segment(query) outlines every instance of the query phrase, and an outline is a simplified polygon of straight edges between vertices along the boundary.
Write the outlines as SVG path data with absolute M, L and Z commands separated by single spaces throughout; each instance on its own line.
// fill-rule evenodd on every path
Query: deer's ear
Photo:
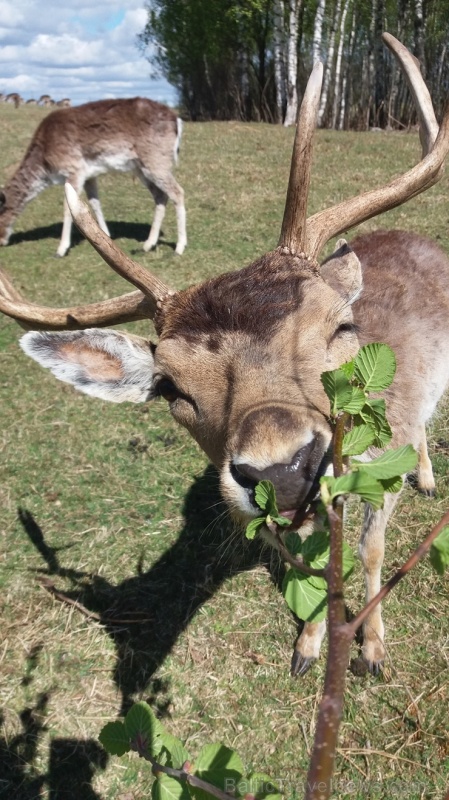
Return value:
M 321 275 L 325 282 L 339 293 L 349 304 L 356 300 L 362 289 L 362 273 L 360 261 L 355 253 L 350 247 L 345 239 L 339 239 L 336 245 L 336 249 L 333 254 L 326 259 L 321 266 Z
M 57 378 L 71 384 L 81 391 L 89 395 L 113 402 L 143 402 L 150 398 L 154 363 L 151 343 L 138 337 L 125 335 L 114 330 L 104 329 L 89 329 L 82 331 L 49 333 L 45 332 L 30 332 L 21 337 L 20 344 L 25 353 L 42 365 L 50 369 Z

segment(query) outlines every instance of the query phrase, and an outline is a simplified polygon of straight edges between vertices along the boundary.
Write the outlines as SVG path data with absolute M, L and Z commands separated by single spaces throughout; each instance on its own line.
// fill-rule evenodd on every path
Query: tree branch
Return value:
M 449 525 L 449 512 L 447 512 L 432 530 L 409 558 L 391 578 L 386 583 L 377 594 L 351 621 L 348 625 L 351 631 L 353 637 L 356 631 L 371 612 L 390 592 L 394 587 L 429 551 L 432 543 L 436 538 L 444 527 Z
M 156 777 L 158 773 L 162 773 L 179 780 L 184 781 L 190 785 L 196 787 L 221 800 L 235 800 L 234 796 L 227 793 L 215 786 L 190 773 L 185 767 L 179 769 L 159 764 L 155 758 L 147 752 L 146 745 L 141 747 L 139 741 L 135 741 L 133 748 L 140 757 L 150 762 L 152 766 L 152 770 Z

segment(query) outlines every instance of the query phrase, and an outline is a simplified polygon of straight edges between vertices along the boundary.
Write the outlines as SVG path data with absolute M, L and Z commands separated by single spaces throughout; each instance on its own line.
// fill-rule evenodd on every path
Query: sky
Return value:
M 0 92 L 5 94 L 17 92 L 26 100 L 49 94 L 55 101 L 70 97 L 73 105 L 104 98 L 143 96 L 171 105 L 176 104 L 176 91 L 162 78 L 154 74 L 154 69 L 136 45 L 137 35 L 143 31 L 147 18 L 144 0 L 0 0 Z

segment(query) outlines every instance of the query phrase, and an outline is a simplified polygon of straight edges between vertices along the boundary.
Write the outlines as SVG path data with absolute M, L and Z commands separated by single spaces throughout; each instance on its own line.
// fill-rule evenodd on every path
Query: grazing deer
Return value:
M 24 102 L 22 97 L 17 93 L 11 93 L 7 95 L 6 94 L 5 102 L 9 103 L 14 105 L 15 108 L 17 108 Z
M 277 248 L 240 271 L 224 274 L 177 293 L 124 254 L 100 231 L 73 189 L 67 185 L 67 198 L 77 225 L 112 267 L 140 290 L 102 303 L 67 309 L 48 309 L 25 302 L 5 278 L 0 309 L 32 329 L 91 328 L 66 332 L 28 332 L 21 341 L 24 351 L 60 378 L 90 395 L 115 402 L 145 402 L 157 397 L 165 398 L 176 421 L 186 427 L 219 470 L 222 492 L 236 518 L 245 523 L 258 515 L 254 491 L 259 479 L 272 480 L 281 512 L 293 518 L 316 497 L 320 477 L 328 466 L 331 437 L 329 404 L 320 380 L 321 372 L 335 368 L 355 355 L 361 345 L 378 340 L 394 347 L 398 370 L 392 385 L 385 393 L 394 446 L 412 442 L 420 454 L 419 485 L 430 494 L 434 486 L 431 465 L 427 455 L 425 426 L 448 382 L 449 316 L 449 260 L 435 244 L 420 236 L 404 232 L 380 231 L 359 237 L 350 246 L 340 239 L 334 253 L 320 267 L 316 256 L 327 241 L 363 221 L 400 204 L 439 181 L 449 145 L 449 109 L 439 132 L 430 99 L 415 60 L 395 38 L 385 33 L 384 40 L 398 60 L 410 84 L 419 115 L 424 156 L 416 166 L 387 185 L 306 218 L 313 137 L 321 89 L 322 65 L 314 66 L 299 115 L 281 235 Z M 388 495 L 383 509 L 375 512 L 367 505 L 359 550 L 365 573 L 367 602 L 378 592 L 384 551 L 384 531 L 398 496 Z M 377 606 L 364 624 L 363 658 L 375 673 L 385 657 L 382 614 Z M 319 654 L 325 623 L 306 623 L 297 644 L 292 667 L 294 674 L 304 673 Z M 90 327 L 152 317 L 159 337 L 157 344 L 110 329 Z
M 79 194 L 84 187 L 91 206 L 102 230 L 109 236 L 98 195 L 97 176 L 108 171 L 134 172 L 153 196 L 156 206 L 150 233 L 142 248 L 147 252 L 157 244 L 167 202 L 170 198 L 176 206 L 178 230 L 176 253 L 182 254 L 187 242 L 183 191 L 172 175 L 172 164 L 177 157 L 183 125 L 172 110 L 163 105 L 144 98 L 129 99 L 103 100 L 54 111 L 42 120 L 34 134 L 21 164 L 0 195 L 0 245 L 7 245 L 12 231 L 12 225 L 27 203 L 45 188 L 68 181 Z M 68 206 L 65 201 L 62 235 L 57 251 L 58 256 L 64 256 L 70 247 L 72 220 Z

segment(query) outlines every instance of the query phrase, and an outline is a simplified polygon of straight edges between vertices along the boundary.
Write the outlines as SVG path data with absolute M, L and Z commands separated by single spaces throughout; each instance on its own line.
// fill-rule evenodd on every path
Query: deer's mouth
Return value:
M 255 494 L 256 486 L 260 481 L 269 480 L 275 488 L 277 506 L 281 514 L 291 520 L 293 526 L 306 515 L 319 496 L 321 478 L 327 470 L 331 462 L 331 455 L 321 435 L 315 435 L 308 443 L 297 451 L 289 464 L 275 464 L 267 468 L 260 470 L 247 463 L 229 462 L 229 481 L 222 482 L 225 496 L 233 495 L 231 501 L 233 506 L 239 506 L 242 512 L 251 516 L 260 515 L 260 509 L 256 503 Z

